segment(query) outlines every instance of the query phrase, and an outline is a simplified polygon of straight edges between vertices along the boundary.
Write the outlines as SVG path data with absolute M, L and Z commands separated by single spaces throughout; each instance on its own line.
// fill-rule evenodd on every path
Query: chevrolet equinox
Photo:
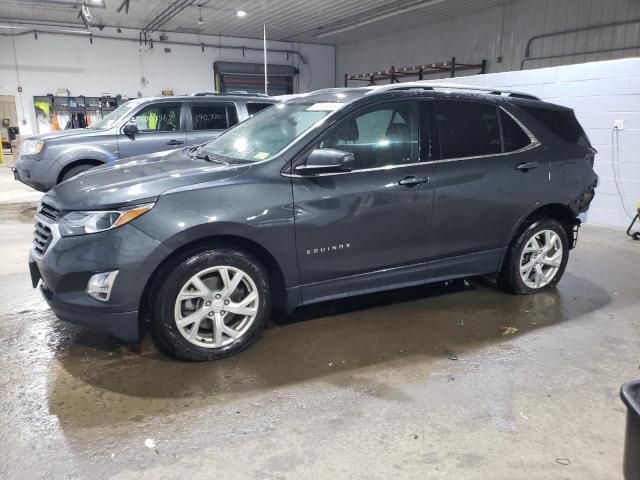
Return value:
M 597 184 L 593 149 L 572 110 L 521 93 L 415 83 L 363 88 L 323 90 L 293 98 L 263 111 L 202 146 L 123 160 L 87 171 L 57 186 L 44 196 L 36 214 L 36 226 L 29 264 L 34 288 L 38 286 L 58 318 L 109 333 L 126 341 L 137 341 L 149 329 L 159 349 L 176 357 L 194 361 L 217 359 L 237 353 L 255 341 L 267 323 L 272 307 L 288 313 L 298 306 L 326 300 L 456 278 L 492 274 L 503 289 L 516 294 L 532 294 L 552 288 L 560 281 L 576 241 L 580 214 L 587 211 Z

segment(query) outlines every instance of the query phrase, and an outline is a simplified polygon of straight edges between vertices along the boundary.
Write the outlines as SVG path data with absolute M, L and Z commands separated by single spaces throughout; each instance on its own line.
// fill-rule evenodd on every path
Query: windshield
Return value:
M 214 139 L 202 147 L 199 154 L 204 154 L 224 157 L 234 160 L 249 161 L 253 162 L 270 159 L 297 138 L 341 105 L 333 103 L 309 103 L 307 104 L 280 104 L 262 111 Z
M 127 115 L 142 102 L 138 101 L 130 101 L 122 105 L 112 112 L 107 115 L 101 120 L 90 128 L 94 129 L 107 129 L 112 127 L 122 118 Z

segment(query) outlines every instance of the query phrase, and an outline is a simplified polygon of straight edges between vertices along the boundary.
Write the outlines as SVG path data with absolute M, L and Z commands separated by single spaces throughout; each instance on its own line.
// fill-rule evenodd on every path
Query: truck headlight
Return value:
M 62 217 L 58 224 L 61 236 L 72 236 L 90 234 L 104 231 L 122 226 L 139 217 L 153 208 L 154 203 L 150 203 L 120 210 L 100 211 L 73 211 L 66 214 Z
M 32 140 L 26 139 L 22 144 L 21 149 L 21 153 L 25 155 L 33 155 L 37 154 L 41 152 L 44 146 L 44 141 Z

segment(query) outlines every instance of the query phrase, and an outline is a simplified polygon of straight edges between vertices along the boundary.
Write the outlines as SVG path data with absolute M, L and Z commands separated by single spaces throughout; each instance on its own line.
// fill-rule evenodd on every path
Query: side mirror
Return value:
M 136 136 L 134 135 L 138 133 L 138 128 L 136 124 L 134 123 L 127 123 L 123 128 L 123 133 L 128 136 Z
M 322 148 L 312 150 L 305 162 L 294 167 L 294 173 L 302 175 L 316 175 L 326 173 L 338 173 L 352 171 L 355 159 L 352 153 L 334 149 Z

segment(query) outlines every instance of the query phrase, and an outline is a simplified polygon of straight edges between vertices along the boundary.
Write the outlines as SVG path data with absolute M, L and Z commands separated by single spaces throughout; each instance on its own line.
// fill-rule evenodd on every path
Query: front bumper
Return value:
M 52 174 L 49 162 L 41 158 L 36 159 L 36 156 L 30 156 L 20 155 L 17 160 L 15 168 L 13 170 L 15 179 L 39 191 L 45 192 L 55 185 L 55 179 L 49 178 L 56 175 Z
M 96 234 L 60 238 L 49 246 L 43 256 L 32 250 L 29 259 L 33 286 L 40 284 L 40 291 L 58 318 L 65 321 L 107 333 L 126 341 L 138 341 L 144 333 L 140 327 L 139 312 L 142 297 L 148 281 L 155 270 L 171 251 L 166 247 L 130 224 L 116 229 Z M 108 302 L 104 302 L 94 299 L 86 293 L 87 283 L 93 274 L 112 270 L 120 270 Z

